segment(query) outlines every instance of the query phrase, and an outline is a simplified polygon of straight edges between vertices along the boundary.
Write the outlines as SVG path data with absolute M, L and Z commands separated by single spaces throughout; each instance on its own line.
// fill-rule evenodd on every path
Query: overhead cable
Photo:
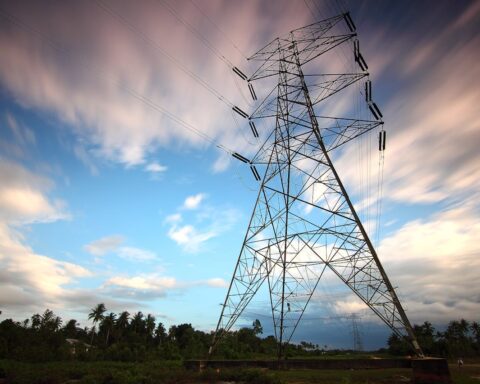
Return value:
M 231 38 L 229 38 L 228 34 L 223 31 L 203 10 L 192 0 L 189 0 L 205 18 L 217 29 L 222 37 L 229 41 L 232 46 L 243 56 L 243 58 L 247 60 L 247 55 L 235 44 Z
M 101 0 L 95 0 L 96 4 L 103 10 L 115 18 L 121 23 L 123 24 L 136 34 L 145 42 L 163 55 L 175 64 L 178 68 L 211 93 L 218 99 L 229 107 L 233 107 L 234 104 L 199 76 L 186 67 L 177 59 L 170 54 L 151 38 L 138 28 L 131 22 L 117 11 L 108 6 Z
M 173 121 L 177 123 L 193 133 L 231 155 L 234 151 L 219 143 L 213 138 L 186 121 L 166 109 L 144 95 L 125 85 L 125 83 L 102 70 L 93 64 L 78 56 L 76 58 L 80 58 L 83 65 L 84 66 L 98 72 L 96 75 L 104 78 L 110 81 L 133 97 L 140 101 L 154 110 L 161 113 Z M 56 50 L 61 53 L 68 56 L 73 57 L 72 53 L 66 48 L 61 46 L 44 33 L 26 23 L 4 9 L 0 7 L 0 15 L 12 23 L 30 33 L 36 35 Z

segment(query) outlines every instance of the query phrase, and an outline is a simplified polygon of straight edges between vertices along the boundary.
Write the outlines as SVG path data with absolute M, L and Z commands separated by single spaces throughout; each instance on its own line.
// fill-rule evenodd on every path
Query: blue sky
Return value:
M 223 1 L 183 1 L 167 6 L 161 2 L 102 1 L 85 2 L 0 2 L 0 262 L 0 307 L 3 317 L 21 319 L 49 307 L 66 319 L 72 317 L 86 325 L 89 308 L 103 301 L 109 310 L 151 313 L 167 325 L 188 322 L 206 331 L 215 327 L 256 196 L 256 185 L 249 170 L 197 134 L 165 115 L 164 109 L 220 143 L 248 156 L 256 148 L 247 134 L 249 129 L 233 118 L 229 101 L 247 111 L 254 110 L 244 83 L 230 71 L 229 62 L 249 73 L 253 67 L 244 59 L 277 36 L 340 11 L 336 2 L 288 1 L 248 1 L 241 4 Z M 413 1 L 390 3 L 374 0 L 349 4 L 374 87 L 374 97 L 383 111 L 388 140 L 385 162 L 380 233 L 372 233 L 381 258 L 414 323 L 428 320 L 440 325 L 454 318 L 478 319 L 480 311 L 480 287 L 476 283 L 480 269 L 480 186 L 479 67 L 479 2 Z M 349 313 L 361 313 L 365 333 L 381 346 L 387 333 L 350 293 L 328 278 L 320 288 L 299 337 L 323 344 L 349 346 Z M 376 203 L 377 154 L 374 135 L 364 140 L 365 157 L 358 159 L 358 146 L 350 145 L 334 159 L 357 205 Z M 239 323 L 246 324 L 266 314 L 267 297 L 260 294 Z M 326 338 L 328 331 L 338 318 L 343 319 L 342 337 Z M 376 227 L 375 216 L 361 212 L 372 232 Z M 366 176 L 371 189 L 359 189 Z

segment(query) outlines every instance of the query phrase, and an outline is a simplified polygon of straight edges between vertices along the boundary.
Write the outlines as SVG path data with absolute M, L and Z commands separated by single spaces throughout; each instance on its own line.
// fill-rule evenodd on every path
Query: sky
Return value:
M 480 320 L 480 243 L 480 129 L 478 107 L 480 96 L 480 1 L 416 1 L 388 2 L 375 0 L 340 3 L 332 1 L 147 1 L 1 1 L 0 6 L 0 317 L 21 320 L 49 308 L 66 319 L 73 318 L 88 326 L 88 311 L 102 301 L 109 311 L 149 312 L 166 325 L 188 323 L 207 332 L 215 328 L 259 188 L 248 169 L 219 148 L 218 144 L 250 157 L 255 149 L 246 125 L 230 110 L 233 104 L 248 112 L 255 110 L 245 83 L 232 70 L 232 65 L 251 75 L 253 68 L 247 58 L 279 35 L 348 9 L 356 25 L 362 53 L 368 64 L 375 100 L 383 112 L 387 136 L 382 189 L 378 190 L 378 153 L 374 134 L 363 140 L 362 159 L 356 144 L 348 144 L 333 159 L 368 229 L 387 272 L 412 322 L 430 321 L 440 327 L 453 319 Z M 382 346 L 390 332 L 334 280 L 323 280 L 296 338 L 327 346 L 351 347 L 351 313 L 358 313 L 367 348 Z M 247 326 L 258 316 L 268 334 L 268 298 L 261 292 L 238 323 Z M 377 204 L 381 196 L 381 215 L 366 213 L 361 207 Z M 351 46 L 342 47 L 340 56 L 348 61 Z

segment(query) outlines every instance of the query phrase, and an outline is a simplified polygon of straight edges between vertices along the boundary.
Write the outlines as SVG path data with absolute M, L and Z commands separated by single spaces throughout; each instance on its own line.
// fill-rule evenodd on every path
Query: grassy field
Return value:
M 311 383 L 340 384 L 397 384 L 410 382 L 412 371 L 408 369 L 336 370 L 304 370 L 270 371 L 255 369 L 241 369 L 216 371 L 208 370 L 201 373 L 186 371 L 180 361 L 170 362 L 125 363 L 115 362 L 55 362 L 38 364 L 34 363 L 23 363 L 6 360 L 0 360 L 0 383 L 11 384 L 148 384 L 175 383 L 182 384 L 228 382 L 246 382 L 256 384 L 302 384 Z M 453 382 L 457 384 L 480 384 L 480 363 L 466 363 L 460 370 L 455 364 L 450 365 Z

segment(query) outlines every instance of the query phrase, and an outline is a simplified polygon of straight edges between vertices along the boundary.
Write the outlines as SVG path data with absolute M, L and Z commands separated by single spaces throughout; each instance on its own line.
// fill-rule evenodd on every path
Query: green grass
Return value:
M 5 377 L 7 384 L 157 384 L 175 384 L 212 383 L 221 381 L 240 382 L 259 384 L 305 384 L 309 383 L 342 384 L 395 384 L 408 383 L 412 375 L 411 369 L 328 370 L 293 370 L 271 371 L 260 369 L 237 369 L 207 370 L 200 373 L 185 370 L 180 361 L 163 361 L 139 363 L 105 362 L 61 362 L 39 363 L 23 363 L 10 360 L 0 360 L 0 378 Z M 480 362 L 466 363 L 460 370 L 455 364 L 450 364 L 450 370 L 454 384 L 480 384 Z
M 465 365 L 459 369 L 454 363 L 449 365 L 451 375 L 454 383 L 457 384 L 480 384 L 480 363 L 470 363 Z
M 184 371 L 181 362 L 159 362 L 137 363 L 107 362 L 60 362 L 38 363 L 23 363 L 4 359 L 0 363 L 0 371 L 6 378 L 8 384 L 61 384 L 73 380 L 77 384 L 133 384 L 142 383 L 146 384 L 167 383 L 187 383 L 195 379 L 195 373 Z
M 298 384 L 303 383 L 348 384 L 378 384 L 382 383 L 389 384 L 403 383 L 408 382 L 411 376 L 411 369 L 371 369 L 367 370 L 294 370 L 279 372 L 279 378 L 286 383 L 293 383 Z

